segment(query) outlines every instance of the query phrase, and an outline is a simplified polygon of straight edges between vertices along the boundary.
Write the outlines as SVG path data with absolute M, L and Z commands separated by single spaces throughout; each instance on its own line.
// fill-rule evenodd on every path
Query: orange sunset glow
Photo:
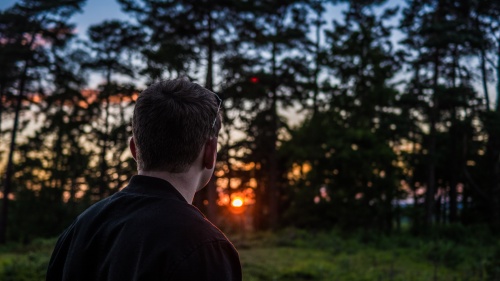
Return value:
M 88 108 L 90 104 L 91 104 L 97 101 L 101 91 L 94 89 L 83 89 L 80 91 L 82 98 L 80 101 L 77 96 L 73 96 L 73 100 L 67 100 L 63 101 L 65 105 L 69 106 L 73 106 L 75 103 L 79 106 L 83 108 Z M 117 104 L 125 102 L 129 102 L 137 100 L 139 93 L 135 92 L 131 94 L 132 95 L 120 93 L 109 96 L 109 102 L 113 104 Z M 46 97 L 40 93 L 35 92 L 31 93 L 27 93 L 26 100 L 22 102 L 28 102 L 38 104 L 42 102 Z M 13 102 L 6 97 L 2 97 L 1 103 L 8 104 Z

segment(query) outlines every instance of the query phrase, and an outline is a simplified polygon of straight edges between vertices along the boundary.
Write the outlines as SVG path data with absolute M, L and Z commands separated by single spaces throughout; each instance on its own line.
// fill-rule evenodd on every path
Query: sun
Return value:
M 243 199 L 239 197 L 237 197 L 233 199 L 231 203 L 232 206 L 235 207 L 242 207 L 243 205 Z

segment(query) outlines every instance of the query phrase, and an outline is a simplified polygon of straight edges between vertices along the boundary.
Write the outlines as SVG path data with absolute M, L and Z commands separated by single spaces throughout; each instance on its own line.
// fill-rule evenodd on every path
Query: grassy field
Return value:
M 349 280 L 356 281 L 369 280 L 420 281 L 439 280 L 443 281 L 476 280 L 500 280 L 500 275 L 488 277 L 487 273 L 494 264 L 494 245 L 462 245 L 445 240 L 427 241 L 404 236 L 386 237 L 374 237 L 368 240 L 366 237 L 342 238 L 337 233 L 324 233 L 312 234 L 296 230 L 288 230 L 281 233 L 234 239 L 240 252 L 245 280 Z
M 314 233 L 295 229 L 287 229 L 272 233 L 235 234 L 230 236 L 238 249 L 243 267 L 243 280 L 340 280 L 353 281 L 370 280 L 433 281 L 500 280 L 500 247 L 498 239 L 490 237 L 464 237 L 459 241 L 449 238 L 417 239 L 406 235 L 380 236 L 367 233 L 358 233 L 354 235 L 344 235 L 335 231 Z M 39 239 L 27 245 L 10 244 L 0 248 L 0 280 L 11 281 L 25 281 L 44 280 L 45 269 L 56 239 Z
M 427 281 L 432 280 L 452 281 L 467 280 L 491 280 L 500 281 L 500 245 L 498 239 L 491 237 L 455 237 L 461 241 L 454 241 L 454 237 L 417 239 L 407 235 L 381 236 L 368 233 L 360 233 L 353 235 L 342 235 L 336 232 L 325 232 L 313 233 L 289 228 L 276 233 L 258 233 L 243 237 L 234 235 L 233 239 L 239 251 L 243 267 L 244 280 L 350 280 L 354 281 L 383 280 Z

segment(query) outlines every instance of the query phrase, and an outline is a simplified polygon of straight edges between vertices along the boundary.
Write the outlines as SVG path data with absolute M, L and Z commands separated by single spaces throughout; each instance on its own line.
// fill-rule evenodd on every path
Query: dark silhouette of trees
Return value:
M 331 75 L 339 79 L 339 83 L 327 90 L 330 100 L 326 111 L 314 111 L 302 128 L 292 134 L 291 147 L 285 147 L 286 151 L 292 150 L 290 160 L 293 169 L 311 169 L 306 176 L 300 176 L 298 182 L 299 186 L 307 196 L 299 196 L 297 201 L 309 200 L 298 205 L 291 215 L 295 216 L 303 210 L 305 204 L 314 205 L 313 198 L 309 195 L 316 194 L 316 212 L 308 216 L 332 218 L 338 223 L 347 227 L 359 225 L 376 227 L 388 231 L 392 228 L 393 214 L 393 202 L 401 197 L 397 184 L 400 169 L 393 164 L 396 160 L 395 148 L 398 139 L 396 134 L 397 120 L 395 104 L 397 93 L 390 81 L 395 75 L 400 64 L 390 41 L 391 29 L 385 22 L 395 15 L 396 9 L 386 9 L 379 18 L 372 7 L 351 3 L 345 14 L 344 22 L 334 21 L 333 29 L 326 32 L 328 48 L 324 63 Z
M 9 195 L 12 189 L 11 185 L 14 168 L 13 158 L 16 147 L 17 133 L 19 126 L 19 116 L 28 92 L 33 91 L 33 82 L 42 79 L 44 70 L 50 66 L 51 58 L 47 52 L 47 44 L 54 48 L 63 47 L 68 39 L 72 37 L 72 25 L 68 23 L 69 18 L 75 13 L 81 10 L 82 0 L 64 1 L 53 1 L 49 3 L 44 1 L 21 1 L 2 13 L 2 25 L 1 36 L 4 46 L 10 49 L 13 59 L 10 63 L 17 66 L 19 73 L 14 78 L 17 98 L 8 158 L 3 191 L 2 215 L 0 221 L 0 243 L 4 243 L 7 225 Z
M 101 72 L 105 81 L 100 85 L 96 99 L 89 105 L 89 110 L 95 118 L 92 133 L 99 141 L 95 148 L 99 158 L 99 167 L 95 185 L 98 191 L 93 191 L 96 200 L 105 198 L 122 186 L 123 180 L 119 180 L 118 174 L 129 169 L 122 169 L 122 157 L 128 146 L 128 136 L 131 131 L 126 129 L 129 123 L 125 118 L 124 109 L 131 104 L 132 96 L 136 91 L 135 86 L 131 84 L 122 84 L 113 79 L 116 74 L 131 77 L 136 77 L 133 60 L 134 51 L 142 47 L 145 35 L 143 31 L 137 27 L 124 22 L 113 20 L 90 26 L 88 32 L 89 39 L 87 45 L 90 55 L 90 60 L 83 65 L 86 67 Z
M 429 126 L 428 132 L 421 134 L 423 147 L 422 152 L 426 156 L 425 167 L 427 169 L 424 224 L 429 225 L 435 222 L 458 222 L 458 184 L 464 188 L 464 195 L 474 194 L 480 198 L 485 194 L 477 184 L 477 180 L 470 176 L 471 165 L 476 166 L 474 158 L 479 148 L 474 140 L 483 134 L 479 125 L 476 121 L 488 106 L 485 107 L 479 96 L 472 86 L 474 81 L 473 69 L 466 60 L 478 59 L 483 81 L 483 91 L 487 94 L 485 77 L 487 74 L 484 68 L 485 55 L 488 44 L 478 20 L 484 8 L 481 4 L 464 1 L 408 1 L 408 7 L 404 10 L 400 28 L 406 35 L 402 43 L 407 49 L 407 59 L 413 73 L 411 83 L 408 88 L 408 98 L 420 102 L 420 109 L 414 108 L 414 113 Z M 462 202 L 467 209 L 466 199 L 462 198 Z M 492 206 L 490 202 L 483 202 L 488 206 Z M 485 98 L 487 104 L 489 99 Z M 420 177 L 419 182 L 423 182 Z
M 124 11 L 135 19 L 130 22 L 108 20 L 90 27 L 85 38 L 75 42 L 74 25 L 68 21 L 84 4 L 79 0 L 21 1 L 0 13 L 0 157 L 6 177 L 0 181 L 3 189 L 0 241 L 5 241 L 7 221 L 12 225 L 7 235 L 24 241 L 39 236 L 53 236 L 78 212 L 90 204 L 119 190 L 133 173 L 135 165 L 127 150 L 132 106 L 140 88 L 161 79 L 186 76 L 215 92 L 223 99 L 223 126 L 219 140 L 220 152 L 216 172 L 208 188 L 197 196 L 195 204 L 214 221 L 233 195 L 250 194 L 249 207 L 255 228 L 262 229 L 291 225 L 313 228 L 334 227 L 376 229 L 387 233 L 400 227 L 404 217 L 409 217 L 413 231 L 420 233 L 438 224 L 466 224 L 484 223 L 497 230 L 500 216 L 500 9 L 498 1 L 408 0 L 399 9 L 387 1 L 260 1 L 192 1 L 118 0 Z M 89 74 L 102 80 L 95 89 L 89 89 Z M 331 18 L 333 9 L 342 9 L 342 18 Z
M 300 1 L 290 1 L 286 3 L 281 3 L 265 1 L 254 1 L 241 29 L 240 39 L 243 43 L 239 51 L 225 61 L 224 65 L 228 71 L 228 86 L 224 93 L 232 102 L 233 108 L 240 110 L 239 119 L 243 124 L 241 128 L 247 137 L 238 143 L 239 148 L 243 148 L 241 159 L 244 163 L 258 163 L 259 168 L 254 172 L 257 182 L 254 220 L 257 228 L 267 228 L 277 226 L 281 211 L 282 188 L 286 188 L 282 184 L 283 164 L 278 154 L 278 148 L 283 139 L 283 133 L 286 128 L 286 121 L 280 115 L 279 110 L 291 107 L 304 100 L 305 95 L 302 90 L 304 82 L 303 69 L 307 68 L 307 61 L 305 55 L 299 52 L 310 44 L 307 35 L 309 24 L 307 17 L 307 5 Z

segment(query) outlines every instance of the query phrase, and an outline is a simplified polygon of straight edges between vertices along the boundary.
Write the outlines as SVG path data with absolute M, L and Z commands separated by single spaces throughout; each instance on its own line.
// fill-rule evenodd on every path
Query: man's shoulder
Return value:
M 160 209 L 164 215 L 152 216 L 147 218 L 148 222 L 157 226 L 154 233 L 160 236 L 167 236 L 182 243 L 194 243 L 198 244 L 203 243 L 208 243 L 218 241 L 228 241 L 225 235 L 213 224 L 194 206 L 187 204 L 183 205 L 181 204 L 172 209 L 173 206 L 161 206 Z
M 223 233 L 213 224 L 194 206 L 184 201 L 178 200 L 175 198 L 159 198 L 144 196 L 134 196 L 134 198 L 129 198 L 129 194 L 123 193 L 118 193 L 112 198 L 110 198 L 109 202 L 105 201 L 101 204 L 107 208 L 112 208 L 115 204 L 121 206 L 126 205 L 122 216 L 127 217 L 128 223 L 136 225 L 142 229 L 144 233 L 151 232 L 150 235 L 167 236 L 173 239 L 178 237 L 182 241 L 188 241 L 191 239 L 198 241 L 203 240 L 211 241 L 222 240 L 227 240 Z M 97 208 L 101 208 L 98 204 Z
M 79 232 L 94 236 L 117 232 L 121 233 L 129 240 L 142 241 L 145 245 L 150 244 L 157 248 L 164 248 L 164 250 L 185 249 L 193 249 L 204 243 L 219 242 L 228 242 L 227 237 L 194 206 L 180 200 L 141 196 L 119 192 L 92 205 L 77 218 L 75 225 Z

